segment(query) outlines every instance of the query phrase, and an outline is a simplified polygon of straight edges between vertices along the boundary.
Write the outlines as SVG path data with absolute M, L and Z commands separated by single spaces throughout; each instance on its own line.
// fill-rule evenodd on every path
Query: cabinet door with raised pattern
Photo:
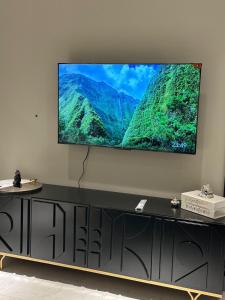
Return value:
M 19 198 L 7 197 L 1 197 L 0 202 L 0 252 L 4 252 L 17 254 L 21 254 L 23 250 L 23 221 L 22 217 L 23 213 L 23 200 Z
M 133 277 L 148 279 L 150 278 L 151 270 L 151 262 L 152 242 L 152 238 L 153 234 L 152 229 L 152 218 L 147 216 L 141 216 L 130 214 L 126 214 L 124 217 L 123 235 L 122 256 L 122 274 Z
M 155 218 L 153 226 L 153 236 L 152 259 L 152 264 L 151 279 L 154 281 L 158 281 L 168 283 L 172 282 L 173 259 L 174 241 L 174 229 L 175 221 L 169 219 Z
M 87 238 L 88 234 L 87 223 L 87 207 L 79 206 L 73 204 L 36 199 L 32 199 L 32 215 L 31 238 L 31 256 L 34 257 L 46 260 L 51 260 L 68 264 L 72 264 L 86 266 L 87 256 Z
M 172 280 L 173 284 L 190 287 L 196 289 L 213 291 L 221 293 L 223 280 L 222 281 L 223 269 L 223 239 L 220 233 L 220 229 L 213 226 L 204 224 L 180 221 L 176 223 L 174 235 L 174 247 Z
M 88 264 L 89 268 L 96 268 L 113 273 L 123 274 L 128 276 L 142 278 L 149 278 L 151 266 L 152 231 L 152 222 L 150 217 L 140 216 L 135 215 L 113 210 L 97 208 L 93 208 L 92 207 L 90 217 L 89 249 Z
M 73 233 L 73 218 L 72 211 L 73 207 L 71 205 L 36 199 L 32 198 L 32 203 L 31 243 L 31 256 L 37 258 L 48 260 L 58 261 L 63 262 L 72 262 L 72 253 L 69 247 L 73 245 L 72 241 Z M 66 245 L 70 241 L 71 245 Z M 68 226 L 71 220 L 71 223 L 69 227 Z
M 155 218 L 154 223 L 152 257 L 152 268 L 151 279 L 154 281 L 158 281 L 163 282 L 177 286 L 181 286 L 198 290 L 203 290 L 218 293 L 222 292 L 223 279 L 224 251 L 223 233 L 224 231 L 223 227 L 208 225 L 203 223 L 169 220 L 170 219 Z
M 206 225 L 202 224 L 195 224 L 184 222 L 177 222 L 175 227 L 174 244 L 173 267 L 172 281 L 178 285 L 191 286 L 198 289 L 207 289 L 207 277 L 209 261 L 210 234 L 210 227 Z
M 120 273 L 121 271 L 122 240 L 123 217 L 124 213 L 119 211 L 92 207 L 90 210 L 89 238 L 88 268 L 99 269 L 112 273 Z

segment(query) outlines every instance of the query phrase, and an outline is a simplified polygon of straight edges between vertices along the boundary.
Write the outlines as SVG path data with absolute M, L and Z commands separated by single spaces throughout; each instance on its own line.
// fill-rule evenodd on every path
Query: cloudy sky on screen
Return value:
M 135 98 L 140 99 L 142 98 L 147 87 L 149 83 L 159 69 L 159 65 L 155 64 L 59 64 L 59 74 L 70 74 L 75 73 L 84 75 L 96 81 L 100 82 L 102 81 L 109 85 L 115 89 L 119 92 L 122 92 Z

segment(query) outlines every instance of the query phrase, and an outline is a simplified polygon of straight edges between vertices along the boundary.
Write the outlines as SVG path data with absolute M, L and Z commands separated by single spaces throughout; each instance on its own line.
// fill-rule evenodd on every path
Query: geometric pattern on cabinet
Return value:
M 175 219 L 126 212 L 121 210 L 109 209 L 87 205 L 29 197 L 1 197 L 0 206 L 0 252 L 10 255 L 15 255 L 37 259 L 65 265 L 78 267 L 110 274 L 117 274 L 129 278 L 139 279 L 145 281 L 162 283 L 166 285 L 186 288 L 221 294 L 223 287 L 224 255 L 224 226 L 213 224 L 208 224 Z
M 200 223 L 194 223 L 182 221 L 176 221 L 168 219 L 156 218 L 154 219 L 153 233 L 152 264 L 151 280 L 163 282 L 170 284 L 189 287 L 195 289 L 205 290 L 217 292 L 222 290 L 223 264 L 220 263 L 224 260 L 224 238 L 220 232 L 220 230 L 208 225 Z
M 98 208 L 91 208 L 90 221 L 89 246 L 88 267 L 101 269 L 101 270 L 119 273 L 126 275 L 148 279 L 150 276 L 152 239 L 151 241 L 152 231 L 152 223 L 150 217 L 138 216 L 131 214 L 122 213 L 118 211 Z
M 73 239 L 74 241 L 74 252 L 73 263 L 79 266 L 86 267 L 87 267 L 88 246 L 88 217 L 89 211 L 88 207 L 84 206 L 75 206 L 74 209 L 74 222 L 71 222 L 71 225 L 74 224 L 74 233 L 75 235 Z
M 187 286 L 191 287 L 195 289 L 200 289 L 213 291 L 222 290 L 222 276 L 219 280 L 219 274 L 223 275 L 223 265 L 219 262 L 223 261 L 224 253 L 223 237 L 219 234 L 220 230 L 201 223 L 194 223 L 182 221 L 177 221 L 175 226 L 174 243 L 172 283 L 176 285 Z
M 90 210 L 89 240 L 88 267 L 100 269 L 106 271 L 121 273 L 121 261 L 122 239 L 122 234 L 121 229 L 123 225 L 123 213 L 118 211 L 110 210 L 99 208 L 92 207 Z
M 62 204 L 58 204 L 53 202 L 43 201 L 33 199 L 32 203 L 31 236 L 31 256 L 35 257 L 49 260 L 53 260 L 58 259 L 65 254 L 65 211 Z
M 169 219 L 155 218 L 153 226 L 153 238 L 152 257 L 151 262 L 152 260 L 152 265 L 151 280 L 157 281 L 161 281 L 170 284 L 172 280 L 172 276 L 173 254 L 173 241 L 174 225 L 175 221 Z
M 215 270 L 223 267 L 218 262 L 223 261 L 222 252 L 223 246 L 221 237 L 216 239 L 217 232 L 208 225 L 181 221 L 176 221 L 169 219 L 155 218 L 113 210 L 93 207 L 84 206 L 44 200 L 32 199 L 31 236 L 31 256 L 38 258 L 70 264 L 128 276 L 162 282 L 175 285 L 186 286 L 196 289 L 215 291 L 222 290 L 221 284 L 222 280 L 214 280 L 219 277 Z M 219 256 L 218 260 L 212 259 L 214 255 Z M 218 247 L 213 247 L 212 242 L 217 243 Z M 18 241 L 20 241 L 20 235 L 18 230 Z M 216 269 L 212 264 L 217 264 Z M 10 239 L 15 243 L 16 239 Z
M 0 251 L 8 253 L 22 254 L 27 255 L 29 254 L 29 209 L 28 209 L 30 202 L 26 199 L 14 197 L 1 197 L 0 206 Z
M 125 275 L 141 278 L 148 279 L 150 278 L 151 271 L 152 243 L 152 218 L 147 216 L 140 216 L 129 214 L 124 215 L 125 220 L 123 230 L 123 240 L 122 263 L 122 273 Z
M 64 263 L 74 264 L 78 266 L 87 266 L 88 229 L 88 207 L 84 206 L 75 205 L 68 203 L 62 203 L 51 201 L 35 199 L 32 199 L 31 246 L 31 256 L 38 258 L 61 262 Z
M 31 256 L 33 257 L 50 260 L 63 261 L 72 262 L 71 254 L 66 247 L 66 245 L 68 242 L 66 236 L 71 231 L 70 227 L 66 229 L 66 223 L 68 220 L 68 218 L 71 214 L 69 209 L 67 212 L 67 205 L 60 203 L 32 199 L 31 226 Z M 70 215 L 65 215 L 68 213 Z
M 196 224 L 184 222 L 176 222 L 174 238 L 173 270 L 172 278 L 172 282 L 178 285 L 190 286 L 197 289 L 201 288 L 206 289 L 207 287 L 207 281 L 209 261 L 210 232 L 210 226 L 203 224 Z

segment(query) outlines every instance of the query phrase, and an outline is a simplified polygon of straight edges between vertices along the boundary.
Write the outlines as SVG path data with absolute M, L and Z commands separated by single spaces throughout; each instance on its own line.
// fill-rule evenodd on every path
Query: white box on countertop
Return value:
M 215 219 L 225 216 L 225 198 L 220 196 L 214 195 L 214 197 L 212 198 L 201 197 L 200 195 L 201 191 L 197 190 L 193 191 L 187 192 L 181 194 L 181 208 L 207 217 Z

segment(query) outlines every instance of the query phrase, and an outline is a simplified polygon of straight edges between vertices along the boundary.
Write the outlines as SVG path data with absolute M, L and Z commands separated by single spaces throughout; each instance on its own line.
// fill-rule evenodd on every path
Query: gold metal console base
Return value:
M 124 275 L 116 274 L 88 268 L 71 265 L 69 265 L 57 262 L 44 260 L 25 256 L 21 256 L 9 253 L 6 253 L 0 252 L 0 270 L 4 269 L 3 268 L 3 261 L 5 257 L 9 257 L 14 258 L 25 260 L 42 263 L 52 265 L 68 268 L 83 271 L 114 277 L 129 280 L 153 285 L 158 286 L 174 289 L 187 292 L 192 300 L 197 300 L 200 296 L 204 295 L 206 296 L 210 296 L 214 298 L 222 299 L 222 295 L 198 290 L 191 289 L 179 286 L 172 285 L 164 283 L 148 280 L 133 277 L 129 277 Z
M 0 270 L 4 269 L 3 268 L 3 261 L 5 257 L 5 255 L 0 255 Z
M 190 294 L 191 300 L 196 300 L 203 294 L 199 293 L 194 296 L 193 293 L 188 291 L 189 296 Z M 222 297 L 222 296 L 221 295 L 221 297 Z

